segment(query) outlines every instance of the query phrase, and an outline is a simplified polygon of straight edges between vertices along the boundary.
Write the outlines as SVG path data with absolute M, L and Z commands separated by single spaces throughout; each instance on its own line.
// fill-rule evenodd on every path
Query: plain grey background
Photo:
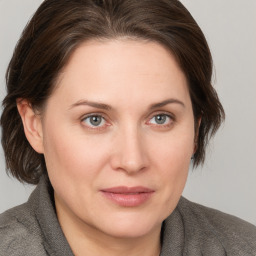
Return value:
M 255 17 L 256 11 L 256 0 L 250 0 L 242 1 L 238 0 L 181 0 L 192 14 L 204 32 L 211 49 L 215 66 L 215 74 L 214 83 L 226 112 L 226 121 L 215 137 L 208 149 L 207 161 L 203 167 L 190 172 L 187 184 L 183 195 L 189 199 L 205 205 L 240 217 L 256 225 L 256 91 L 256 21 Z M 5 84 L 4 79 L 5 71 L 16 43 L 26 23 L 42 1 L 38 0 L 0 0 L 0 95 L 1 101 L 5 94 Z M 8 177 L 5 172 L 5 166 L 3 153 L 1 148 L 0 155 L 0 212 L 26 201 L 33 187 L 20 184 L 12 178 Z

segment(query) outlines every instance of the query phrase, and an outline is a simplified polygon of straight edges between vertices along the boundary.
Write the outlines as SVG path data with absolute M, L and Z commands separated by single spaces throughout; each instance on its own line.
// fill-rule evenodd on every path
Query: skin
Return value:
M 171 53 L 157 43 L 141 41 L 119 39 L 104 42 L 88 41 L 75 50 L 59 78 L 57 88 L 49 98 L 41 117 L 35 114 L 26 100 L 21 100 L 17 105 L 22 118 L 26 135 L 33 148 L 38 152 L 44 154 L 49 177 L 55 192 L 55 201 L 58 219 L 66 237 L 75 255 L 83 255 L 83 251 L 91 255 L 159 255 L 161 222 L 170 215 L 178 203 L 186 182 L 191 157 L 194 152 L 195 143 L 194 118 L 186 78 Z M 102 195 L 100 190 L 118 186 L 142 186 L 152 189 L 155 193 L 144 203 L 135 207 L 120 206 Z M 94 115 L 99 124 L 95 126 L 89 115 Z M 162 118 L 163 123 L 157 122 L 156 116 Z

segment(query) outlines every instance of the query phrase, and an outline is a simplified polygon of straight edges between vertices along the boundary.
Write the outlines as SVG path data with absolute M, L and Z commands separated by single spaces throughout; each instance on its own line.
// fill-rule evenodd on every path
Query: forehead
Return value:
M 68 93 L 70 95 L 82 96 L 86 94 L 86 97 L 95 97 L 97 95 L 104 99 L 110 93 L 112 97 L 127 98 L 131 97 L 133 98 L 158 96 L 162 99 L 167 93 L 181 97 L 187 97 L 188 92 L 187 83 L 185 76 L 174 57 L 167 49 L 158 43 L 140 40 L 127 40 L 122 39 L 118 40 L 98 41 L 89 41 L 82 44 L 74 51 L 62 72 L 58 83 L 60 91 Z
M 124 73 L 132 72 L 137 73 L 142 71 L 153 74 L 162 73 L 168 74 L 173 70 L 180 72 L 181 71 L 178 64 L 173 55 L 167 48 L 154 41 L 149 41 L 141 39 L 124 39 L 123 38 L 112 40 L 108 39 L 99 41 L 94 40 L 90 40 L 83 43 L 72 53 L 64 69 L 64 73 L 69 72 L 74 72 L 73 68 L 76 69 L 79 64 L 89 64 L 85 67 L 89 72 L 91 67 L 93 70 L 98 69 L 103 75 L 105 71 L 115 70 L 124 71 Z

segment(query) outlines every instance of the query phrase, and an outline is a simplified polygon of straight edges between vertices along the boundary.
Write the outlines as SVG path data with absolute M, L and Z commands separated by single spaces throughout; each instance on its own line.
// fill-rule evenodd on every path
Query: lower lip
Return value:
M 104 196 L 113 202 L 119 205 L 119 206 L 128 207 L 134 207 L 139 206 L 143 204 L 150 199 L 154 192 L 139 193 L 133 194 L 125 194 L 113 193 L 109 192 L 101 191 Z

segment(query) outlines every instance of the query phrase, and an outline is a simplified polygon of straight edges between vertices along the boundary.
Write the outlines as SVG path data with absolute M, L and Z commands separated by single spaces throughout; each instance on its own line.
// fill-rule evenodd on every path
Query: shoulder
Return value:
M 42 237 L 38 223 L 33 213 L 29 208 L 27 202 L 25 204 L 15 207 L 1 214 L 0 215 L 0 255 L 20 256 L 27 255 L 45 255 L 40 252 L 44 251 L 42 245 Z M 30 247 L 33 245 L 33 248 Z
M 238 237 L 239 234 L 252 240 L 256 243 L 256 227 L 253 225 L 239 218 L 229 214 L 227 214 L 215 209 L 203 206 L 199 204 L 191 202 L 183 197 L 181 201 L 181 206 L 186 209 L 187 213 L 190 213 L 191 217 L 193 216 L 197 218 L 201 223 L 210 224 L 215 230 L 227 235 L 229 237 Z
M 243 220 L 236 217 L 211 208 L 206 207 L 192 202 L 184 198 L 181 198 L 178 208 L 181 213 L 184 217 L 185 222 L 190 223 L 190 227 L 200 229 L 202 234 L 203 234 L 209 238 L 218 241 L 228 253 L 229 251 L 231 255 L 256 255 L 256 227 L 253 225 Z

